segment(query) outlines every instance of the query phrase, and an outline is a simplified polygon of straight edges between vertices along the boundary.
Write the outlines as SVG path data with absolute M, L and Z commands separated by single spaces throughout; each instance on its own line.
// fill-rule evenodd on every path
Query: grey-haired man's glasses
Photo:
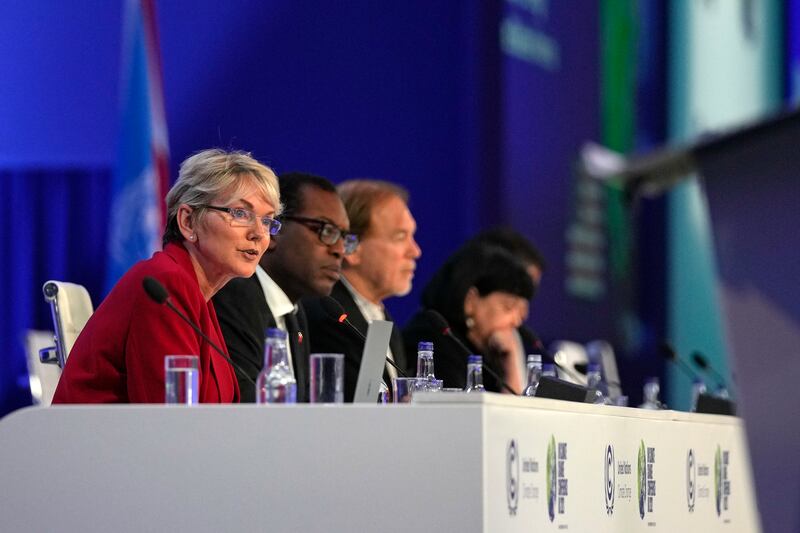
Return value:
M 345 255 L 349 255 L 355 251 L 359 243 L 358 238 L 355 234 L 346 232 L 335 225 L 322 219 L 318 219 L 289 215 L 281 215 L 281 219 L 293 221 L 297 222 L 316 232 L 320 241 L 326 245 L 331 246 L 337 243 L 340 238 L 343 239 Z
M 253 212 L 243 208 L 235 208 L 206 205 L 202 207 L 228 213 L 232 216 L 231 225 L 239 227 L 249 227 L 254 225 L 257 217 Z M 260 219 L 262 226 L 267 230 L 270 235 L 277 235 L 281 227 L 281 221 L 267 216 L 262 216 Z

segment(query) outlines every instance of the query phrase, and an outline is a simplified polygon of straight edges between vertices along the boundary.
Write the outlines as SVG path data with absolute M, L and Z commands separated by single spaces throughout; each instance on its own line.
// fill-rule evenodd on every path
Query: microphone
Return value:
M 706 357 L 705 357 L 698 351 L 694 351 L 691 356 L 693 361 L 697 367 L 703 370 L 703 371 L 711 373 L 714 376 L 718 383 L 719 388 L 721 389 L 725 388 L 725 378 L 720 374 L 711 366 Z
M 453 334 L 449 325 L 445 318 L 438 312 L 432 309 L 428 309 L 423 313 L 429 321 L 440 333 L 453 341 L 461 350 L 466 357 L 473 354 L 457 336 Z M 520 395 L 515 391 L 496 374 L 488 365 L 484 365 L 483 369 L 503 386 L 506 390 L 515 395 Z
M 160 305 L 166 303 L 169 297 L 166 289 L 159 281 L 152 277 L 146 276 L 143 280 L 142 284 L 145 291 L 151 299 Z
M 366 336 L 354 325 L 349 321 L 348 316 L 344 309 L 338 301 L 329 296 L 324 296 L 320 301 L 324 311 L 331 319 L 341 324 L 344 324 L 366 343 Z M 386 362 L 395 369 L 400 377 L 408 377 L 408 375 L 393 362 L 390 358 L 386 357 Z
M 664 358 L 674 364 L 684 372 L 684 374 L 692 380 L 699 380 L 700 378 L 697 373 L 694 372 L 685 361 L 678 357 L 673 347 L 668 342 L 664 341 L 659 345 L 659 351 Z
M 321 298 L 320 302 L 325 312 L 329 317 L 337 322 L 347 324 L 358 336 L 364 340 L 366 340 L 366 336 L 362 333 L 348 320 L 348 316 L 339 302 L 330 296 Z
M 246 373 L 242 368 L 238 365 L 218 346 L 193 322 L 172 303 L 166 289 L 159 281 L 152 277 L 146 276 L 143 280 L 142 284 L 145 291 L 150 298 L 155 302 L 160 305 L 164 304 L 181 318 L 211 346 L 217 352 L 231 365 L 240 372 L 245 379 L 254 385 L 256 384 Z

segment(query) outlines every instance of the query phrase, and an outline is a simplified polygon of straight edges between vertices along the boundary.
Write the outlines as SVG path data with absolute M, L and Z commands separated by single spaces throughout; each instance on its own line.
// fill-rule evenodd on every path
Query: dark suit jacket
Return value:
M 263 290 L 255 274 L 249 278 L 236 278 L 224 286 L 213 298 L 214 305 L 230 356 L 244 371 L 254 383 L 263 366 L 265 334 L 267 328 L 276 327 L 276 322 L 272 312 L 266 302 Z M 297 316 L 302 336 L 301 342 L 292 342 L 292 362 L 297 382 L 297 402 L 307 402 L 309 389 L 308 376 L 309 354 L 308 329 L 303 308 L 300 304 Z M 236 374 L 241 389 L 241 402 L 255 402 L 255 387 L 237 368 Z
M 183 312 L 218 346 L 225 349 L 213 304 L 204 300 L 188 253 L 182 245 L 171 243 L 150 259 L 137 263 L 118 282 L 87 322 L 70 353 L 53 399 L 53 403 L 163 403 L 165 398 L 164 356 L 171 354 L 195 354 L 199 356 L 199 402 L 235 402 L 239 400 L 239 390 L 231 365 L 173 311 L 151 300 L 141 286 L 144 276 L 153 276 L 166 288 L 174 305 Z
M 344 394 L 346 402 L 352 402 L 358 378 L 364 345 L 364 340 L 346 326 L 329 317 L 322 307 L 318 298 L 310 298 L 303 301 L 308 320 L 311 341 L 310 348 L 312 353 L 343 353 L 345 357 L 345 367 Z M 342 283 L 338 282 L 334 285 L 331 296 L 341 304 L 348 316 L 349 321 L 363 334 L 367 332 L 368 324 L 348 290 Z M 415 375 L 415 371 L 411 373 L 409 363 L 406 357 L 399 328 L 395 325 L 390 336 L 390 346 L 396 365 L 409 375 Z M 391 382 L 386 372 L 384 372 L 384 381 L 391 388 Z

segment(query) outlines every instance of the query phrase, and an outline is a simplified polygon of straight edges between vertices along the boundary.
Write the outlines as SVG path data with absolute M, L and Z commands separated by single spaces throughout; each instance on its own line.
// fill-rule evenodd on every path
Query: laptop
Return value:
M 392 321 L 374 320 L 369 324 L 364 347 L 354 396 L 353 403 L 365 403 L 376 404 L 384 370 L 393 325 Z

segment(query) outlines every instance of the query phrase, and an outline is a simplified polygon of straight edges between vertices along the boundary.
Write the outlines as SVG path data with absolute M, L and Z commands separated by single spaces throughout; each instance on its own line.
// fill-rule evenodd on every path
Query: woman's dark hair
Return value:
M 534 265 L 542 272 L 546 271 L 547 265 L 543 255 L 530 240 L 529 240 L 521 233 L 508 226 L 498 226 L 483 231 L 471 239 L 468 244 L 485 245 L 489 246 L 493 245 L 504 249 L 512 254 L 526 265 Z
M 482 297 L 495 292 L 504 292 L 530 300 L 534 291 L 533 283 L 523 263 L 501 247 L 482 245 L 467 245 L 456 252 L 443 264 L 423 290 L 422 299 L 423 307 L 439 311 L 455 330 L 463 331 L 465 327 L 464 302 L 469 288 L 474 287 Z

